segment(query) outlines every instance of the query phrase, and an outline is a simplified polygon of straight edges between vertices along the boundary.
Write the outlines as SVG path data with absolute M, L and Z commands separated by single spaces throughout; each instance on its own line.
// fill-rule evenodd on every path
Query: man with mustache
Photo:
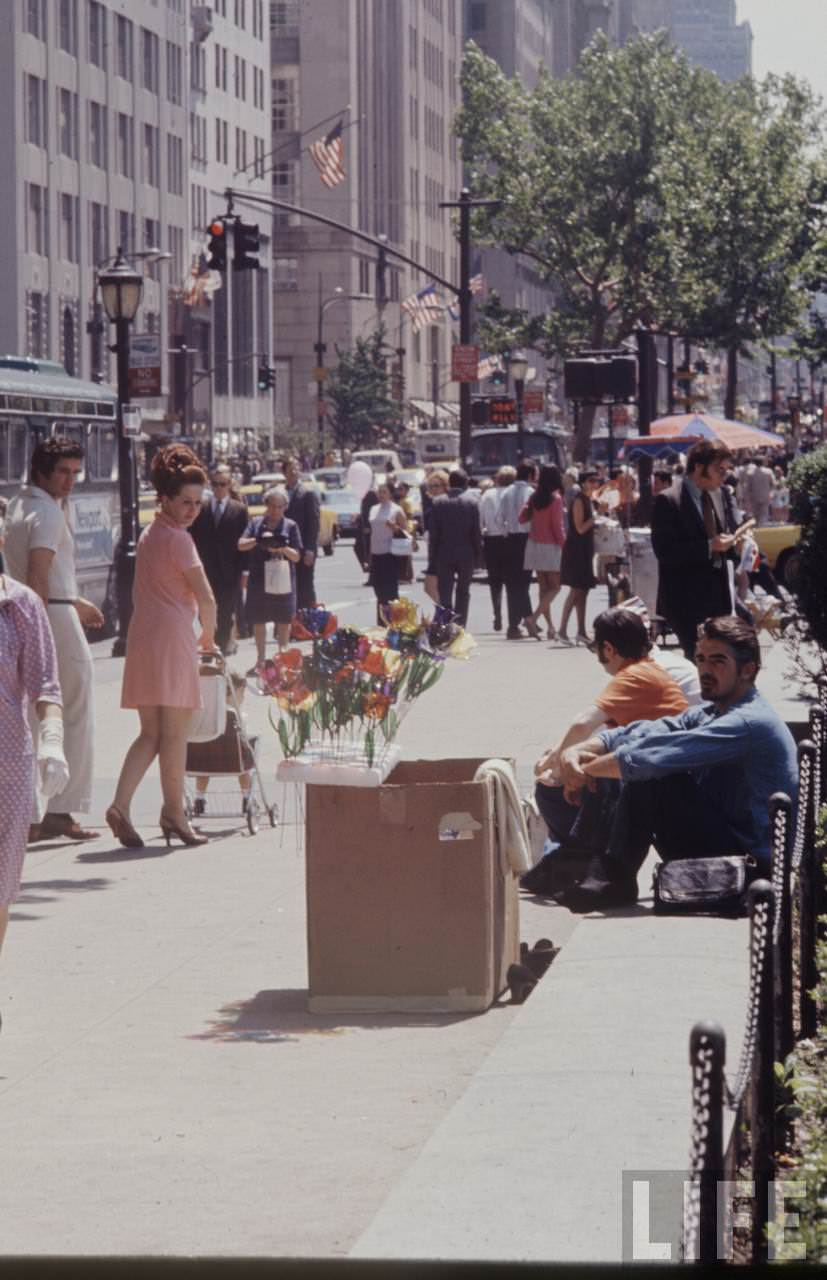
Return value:
M 797 787 L 797 759 L 794 739 L 782 720 L 754 686 L 761 654 L 755 628 L 738 617 L 728 616 L 708 619 L 699 626 L 695 657 L 704 701 L 679 715 L 605 730 L 565 752 L 561 763 L 565 786 L 589 785 L 590 780 L 617 778 L 623 783 L 605 850 L 594 856 L 581 883 L 566 894 L 565 905 L 578 912 L 632 904 L 638 897 L 637 874 L 651 844 L 665 860 L 741 853 L 752 855 L 762 876 L 770 873 L 771 841 L 768 802 L 774 791 L 785 791 L 795 803 Z

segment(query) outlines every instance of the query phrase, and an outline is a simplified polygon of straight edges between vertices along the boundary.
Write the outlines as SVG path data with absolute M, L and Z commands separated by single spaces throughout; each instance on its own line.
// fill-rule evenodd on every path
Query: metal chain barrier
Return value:
M 725 1079 L 726 1105 L 733 1110 L 738 1108 L 749 1085 L 758 1032 L 762 977 L 765 966 L 765 952 L 771 941 L 771 932 L 768 924 L 769 908 L 766 901 L 758 901 L 754 906 L 751 917 L 750 940 L 750 980 L 745 1031 L 738 1071 L 733 1086 Z
M 799 745 L 798 760 L 799 785 L 796 824 L 792 861 L 793 871 L 798 872 L 806 846 L 809 829 L 810 810 L 813 802 L 814 747 L 806 741 Z
M 722 1149 L 721 1090 L 725 1052 L 725 1034 L 717 1024 L 698 1023 L 692 1030 L 690 1038 L 690 1059 L 692 1083 L 692 1127 L 690 1140 L 689 1183 L 685 1193 L 682 1239 L 682 1261 L 713 1260 L 717 1251 L 716 1182 L 722 1173 L 723 1155 Z

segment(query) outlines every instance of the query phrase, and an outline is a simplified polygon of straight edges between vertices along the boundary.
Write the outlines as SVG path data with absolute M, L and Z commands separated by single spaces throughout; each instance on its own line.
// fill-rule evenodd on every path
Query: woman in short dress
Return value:
M 537 608 L 522 622 L 530 634 L 540 640 L 538 621 L 541 616 L 545 619 L 548 638 L 554 641 L 556 634 L 551 615 L 551 605 L 560 590 L 560 572 L 562 549 L 565 542 L 565 529 L 562 474 L 556 465 L 543 465 L 540 470 L 538 484 L 519 516 L 520 523 L 529 523 L 529 534 L 524 557 L 524 570 L 536 572 L 539 586 L 539 598 Z
M 238 544 L 239 551 L 249 553 L 249 575 L 246 610 L 248 622 L 252 625 L 257 651 L 257 664 L 264 663 L 266 656 L 266 631 L 268 622 L 275 624 L 279 650 L 285 649 L 290 640 L 290 625 L 296 609 L 296 565 L 301 557 L 303 546 L 298 524 L 284 514 L 290 501 L 286 490 L 276 486 L 264 494 L 265 513 L 249 522 Z M 268 562 L 275 564 L 287 562 L 283 578 L 290 585 L 286 591 L 274 592 L 268 584 Z M 247 675 L 255 675 L 255 666 Z
M 193 452 L 184 445 L 170 445 L 158 452 L 152 462 L 151 479 L 159 499 L 159 510 L 140 538 L 137 549 L 132 616 L 128 631 L 121 706 L 138 710 L 141 732 L 128 750 L 106 820 L 115 835 L 125 847 L 142 847 L 143 841 L 130 821 L 130 807 L 135 791 L 157 755 L 164 801 L 159 821 L 168 846 L 173 834 L 188 845 L 202 844 L 208 838 L 192 830 L 184 811 L 184 782 L 188 732 L 194 711 L 202 707 L 199 684 L 199 651 L 215 650 L 216 603 L 189 529 L 200 510 L 206 476 Z M 195 632 L 196 614 L 200 621 L 200 637 Z
M 4 762 L 0 774 L 0 949 L 5 936 L 10 907 L 18 895 L 33 801 L 36 763 L 39 767 L 41 792 L 48 795 L 58 794 L 69 781 L 69 772 L 62 749 L 62 702 L 53 637 L 44 605 L 33 590 L 0 573 L 0 738 Z M 36 759 L 27 708 L 33 704 L 40 722 L 40 741 Z
M 399 572 L 400 558 L 392 554 L 391 546 L 396 530 L 407 532 L 407 521 L 404 511 L 393 499 L 391 485 L 384 483 L 377 486 L 378 503 L 369 512 L 370 529 L 371 579 L 377 601 L 377 625 L 384 625 L 386 621 L 383 612 L 383 606 L 399 597 Z
M 573 608 L 576 614 L 578 630 L 575 643 L 589 644 L 589 638 L 586 632 L 586 603 L 588 592 L 597 584 L 593 569 L 594 549 L 594 513 L 591 498 L 600 481 L 597 471 L 590 470 L 580 474 L 579 480 L 580 490 L 571 505 L 568 531 L 561 558 L 561 584 L 570 588 L 563 607 L 558 638 L 563 644 L 572 644 L 567 635 L 569 618 Z

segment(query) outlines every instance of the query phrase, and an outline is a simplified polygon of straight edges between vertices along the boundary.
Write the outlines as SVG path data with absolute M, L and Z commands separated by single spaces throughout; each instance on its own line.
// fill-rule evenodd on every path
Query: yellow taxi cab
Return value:
M 320 524 L 318 545 L 326 556 L 333 555 L 336 525 L 336 513 L 324 504 L 326 493 L 325 488 L 309 477 L 301 476 L 300 481 L 303 486 L 318 492 L 320 503 Z M 251 516 L 257 516 L 264 513 L 263 495 L 266 490 L 278 484 L 284 485 L 285 477 L 279 473 L 259 473 L 252 482 L 240 487 L 241 493 Z
M 796 524 L 779 524 L 761 526 L 753 530 L 753 536 L 759 549 L 767 558 L 768 564 L 778 582 L 789 590 L 794 591 L 799 569 L 799 544 L 801 533 L 801 526 Z

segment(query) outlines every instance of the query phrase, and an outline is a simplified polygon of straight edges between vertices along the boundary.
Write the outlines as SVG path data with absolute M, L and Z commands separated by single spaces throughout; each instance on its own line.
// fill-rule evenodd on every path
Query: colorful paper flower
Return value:
M 299 609 L 292 622 L 292 638 L 300 641 L 315 640 L 331 636 L 337 630 L 338 624 L 336 616 L 321 606 L 316 606 Z
M 411 634 L 417 632 L 421 626 L 418 609 L 414 601 L 401 596 L 384 607 L 384 614 L 390 628 L 403 633 Z

